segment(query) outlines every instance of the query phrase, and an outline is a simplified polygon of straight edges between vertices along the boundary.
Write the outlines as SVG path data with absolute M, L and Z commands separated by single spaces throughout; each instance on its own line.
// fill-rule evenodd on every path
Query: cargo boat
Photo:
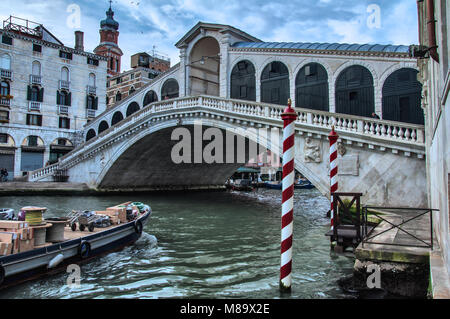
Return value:
M 138 208 L 134 220 L 127 220 L 123 223 L 119 221 L 115 224 L 102 228 L 93 228 L 88 231 L 83 231 L 80 229 L 73 230 L 73 224 L 65 223 L 64 228 L 64 241 L 53 243 L 46 243 L 24 252 L 12 253 L 4 256 L 0 256 L 0 289 L 2 289 L 13 286 L 17 284 L 66 271 L 68 266 L 72 264 L 81 264 L 89 261 L 98 256 L 104 255 L 110 252 L 121 250 L 125 247 L 130 245 L 140 238 L 144 227 L 147 223 L 152 213 L 151 208 L 145 204 L 145 209 Z M 49 223 L 53 222 L 49 219 Z M 15 239 L 20 239 L 20 236 Z M 107 209 L 110 210 L 115 207 Z

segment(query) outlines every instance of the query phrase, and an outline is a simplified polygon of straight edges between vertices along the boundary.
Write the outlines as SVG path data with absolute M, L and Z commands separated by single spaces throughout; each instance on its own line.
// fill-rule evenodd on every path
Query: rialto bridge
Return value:
M 99 189 L 183 189 L 209 187 L 223 184 L 242 163 L 230 161 L 207 163 L 174 163 L 172 153 L 178 141 L 172 137 L 175 129 L 182 128 L 194 135 L 194 124 L 201 123 L 204 142 L 200 147 L 208 145 L 208 128 L 216 128 L 225 137 L 231 131 L 244 137 L 247 141 L 267 148 L 281 156 L 281 146 L 260 132 L 282 129 L 281 114 L 288 99 L 292 99 L 298 115 L 296 123 L 296 153 L 295 168 L 307 178 L 325 195 L 329 195 L 329 150 L 327 136 L 333 124 L 340 136 L 339 143 L 339 190 L 363 192 L 365 203 L 417 207 L 426 205 L 425 145 L 424 140 L 423 111 L 420 106 L 422 85 L 416 80 L 416 60 L 409 57 L 407 46 L 264 42 L 230 26 L 199 23 L 175 45 L 180 49 L 180 62 L 129 97 L 115 104 L 86 125 L 84 129 L 84 143 L 52 165 L 28 174 L 31 181 L 49 179 L 56 169 L 68 169 L 69 182 L 82 182 Z M 245 160 L 251 159 L 247 151 Z M 380 119 L 371 116 L 376 113 Z

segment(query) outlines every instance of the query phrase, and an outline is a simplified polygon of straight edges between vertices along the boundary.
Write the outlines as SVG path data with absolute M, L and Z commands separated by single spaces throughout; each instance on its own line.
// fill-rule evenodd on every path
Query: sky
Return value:
M 412 0 L 291 0 L 287 1 L 269 0 L 112 0 L 112 7 L 115 14 L 114 18 L 120 25 L 119 45 L 124 53 L 122 60 L 122 71 L 130 69 L 130 58 L 134 53 L 155 51 L 170 58 L 172 66 L 179 62 L 179 52 L 175 45 L 198 21 L 231 25 L 263 41 L 272 42 L 321 42 L 398 44 L 409 45 L 418 43 L 417 10 L 416 1 Z M 109 7 L 109 1 L 105 0 L 1 0 L 0 5 L 0 17 L 3 21 L 11 15 L 27 19 L 42 24 L 53 34 L 67 46 L 74 47 L 74 31 L 79 30 L 83 31 L 85 40 L 84 45 L 86 51 L 92 52 L 99 43 L 99 25 Z

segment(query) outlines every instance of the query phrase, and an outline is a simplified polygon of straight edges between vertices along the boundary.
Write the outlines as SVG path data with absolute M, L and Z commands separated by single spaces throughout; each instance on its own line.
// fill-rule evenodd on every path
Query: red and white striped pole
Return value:
M 284 122 L 283 137 L 283 161 L 282 200 L 282 220 L 281 243 L 281 257 L 280 280 L 280 292 L 290 292 L 292 281 L 291 271 L 292 273 L 292 250 L 293 228 L 294 185 L 295 173 L 294 167 L 295 153 L 295 120 L 297 119 L 297 115 L 295 111 L 291 106 L 291 98 L 288 101 L 288 107 L 286 108 L 281 116 Z
M 332 125 L 332 130 L 328 136 L 330 144 L 330 187 L 331 209 L 331 230 L 335 229 L 334 228 L 334 216 L 333 197 L 333 193 L 338 190 L 338 183 L 337 178 L 338 170 L 337 159 L 338 155 L 337 146 L 337 141 L 339 137 L 335 131 Z

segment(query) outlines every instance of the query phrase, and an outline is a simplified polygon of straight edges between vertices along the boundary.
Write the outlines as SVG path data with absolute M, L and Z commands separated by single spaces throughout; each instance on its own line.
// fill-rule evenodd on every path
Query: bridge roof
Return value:
M 359 44 L 337 43 L 332 43 L 288 42 L 237 42 L 232 45 L 233 48 L 267 49 L 290 49 L 313 50 L 347 51 L 360 52 L 396 53 L 409 53 L 409 46 L 403 45 L 391 45 L 369 44 Z

